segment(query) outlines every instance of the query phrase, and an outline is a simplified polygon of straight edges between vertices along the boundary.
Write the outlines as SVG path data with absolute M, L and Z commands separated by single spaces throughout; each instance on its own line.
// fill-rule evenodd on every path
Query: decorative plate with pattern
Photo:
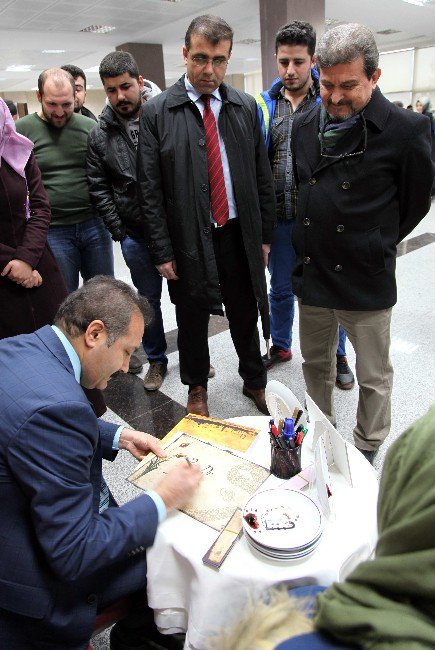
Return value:
M 255 547 L 260 551 L 263 546 L 270 554 L 271 550 L 278 551 L 278 554 L 291 555 L 302 553 L 319 542 L 322 531 L 322 518 L 320 510 L 311 498 L 301 492 L 282 488 L 277 488 L 256 493 L 245 505 L 242 512 L 244 533 L 254 542 Z

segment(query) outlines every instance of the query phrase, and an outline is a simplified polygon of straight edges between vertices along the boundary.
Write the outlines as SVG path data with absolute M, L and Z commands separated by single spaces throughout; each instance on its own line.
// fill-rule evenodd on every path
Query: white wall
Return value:
M 425 95 L 431 97 L 433 110 L 435 107 L 435 47 L 420 48 L 380 54 L 380 67 L 382 72 L 379 82 L 379 86 L 383 94 L 392 101 L 398 100 L 403 102 L 405 107 L 411 103 L 415 107 L 415 101 Z M 254 96 L 263 90 L 261 70 L 245 74 L 245 91 Z
M 245 74 L 245 92 L 255 96 L 263 90 L 262 83 L 262 74 L 261 70 L 259 70 L 254 72 Z
M 402 101 L 406 107 L 410 102 L 415 107 L 416 100 L 428 94 L 432 101 L 432 109 L 435 109 L 435 47 L 428 47 L 381 54 L 380 59 L 380 65 L 382 72 L 379 82 L 380 89 L 391 101 L 398 100 Z M 0 95 L 15 102 L 27 102 L 29 113 L 39 110 L 39 104 L 36 98 L 35 92 L 7 92 Z M 101 89 L 88 89 L 87 98 L 85 105 L 98 117 L 105 104 L 105 92 Z M 254 96 L 263 90 L 261 69 L 244 75 L 244 90 Z M 227 75 L 226 79 L 228 83 L 237 87 L 242 88 L 242 75 Z
M 14 92 L 2 92 L 0 95 L 3 99 L 7 98 L 17 103 L 27 103 L 28 107 L 28 112 L 29 114 L 40 110 L 40 105 L 36 97 L 36 91 L 24 92 Z M 88 89 L 85 105 L 90 110 L 98 117 L 101 112 L 102 108 L 104 108 L 106 95 L 103 89 Z
M 432 111 L 435 107 L 435 46 L 426 48 L 414 49 L 381 54 L 379 64 L 382 71 L 379 84 L 382 91 L 390 101 L 399 100 L 403 102 L 405 107 L 411 103 L 415 109 L 415 102 L 423 96 L 430 96 L 432 104 Z

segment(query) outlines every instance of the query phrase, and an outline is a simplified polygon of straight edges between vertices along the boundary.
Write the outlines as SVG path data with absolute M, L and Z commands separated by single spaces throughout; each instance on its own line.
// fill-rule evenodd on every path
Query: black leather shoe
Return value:
M 366 450 L 358 449 L 360 452 L 366 459 L 369 463 L 373 465 L 373 463 L 377 454 L 378 450 L 377 449 L 373 450 Z
M 257 407 L 259 411 L 266 415 L 270 415 L 269 414 L 265 398 L 265 389 L 250 389 L 243 385 L 243 394 L 253 400 Z
M 184 646 L 185 635 L 162 635 L 153 624 L 149 628 L 142 628 L 135 630 L 125 630 L 120 622 L 114 625 L 110 633 L 110 650 L 182 650 Z

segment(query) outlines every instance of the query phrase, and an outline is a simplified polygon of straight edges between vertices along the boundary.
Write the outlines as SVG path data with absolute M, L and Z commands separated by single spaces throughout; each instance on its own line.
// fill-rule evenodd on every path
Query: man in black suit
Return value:
M 332 392 L 335 380 L 335 356 L 338 323 L 343 326 L 356 352 L 356 372 L 360 390 L 356 425 L 354 435 L 356 445 L 370 461 L 389 432 L 391 416 L 391 395 L 393 371 L 389 357 L 391 312 L 397 298 L 395 274 L 396 245 L 415 228 L 428 211 L 433 172 L 430 154 L 430 122 L 421 115 L 401 110 L 382 96 L 377 84 L 381 72 L 378 66 L 379 55 L 372 32 L 361 24 L 347 24 L 329 30 L 320 41 L 316 55 L 320 76 L 321 105 L 295 118 L 292 139 L 295 171 L 299 192 L 298 212 L 293 237 L 297 258 L 293 279 L 294 293 L 299 297 L 300 335 L 304 375 L 309 394 L 333 423 L 336 419 L 332 399 Z
M 229 25 L 219 17 L 205 15 L 194 18 L 186 33 L 183 54 L 187 73 L 170 88 L 143 105 L 141 110 L 138 151 L 139 202 L 142 212 L 145 241 L 158 272 L 168 280 L 169 295 L 176 308 L 181 382 L 189 387 L 187 412 L 208 416 L 207 378 L 209 371 L 208 326 L 210 313 L 223 315 L 224 304 L 232 339 L 239 359 L 239 373 L 243 381 L 243 394 L 254 401 L 259 411 L 268 414 L 265 398 L 266 372 L 261 356 L 257 320 L 268 304 L 264 266 L 267 262 L 275 221 L 275 198 L 272 175 L 262 134 L 255 99 L 223 82 L 232 50 L 233 32 Z

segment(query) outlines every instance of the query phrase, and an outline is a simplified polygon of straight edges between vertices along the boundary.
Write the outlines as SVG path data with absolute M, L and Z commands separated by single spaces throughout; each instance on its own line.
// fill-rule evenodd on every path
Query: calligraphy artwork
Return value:
M 222 449 L 212 444 L 182 433 L 178 437 L 171 439 L 165 447 L 168 456 L 160 459 L 154 455 L 145 457 L 128 480 L 141 489 L 153 489 L 159 481 L 174 465 L 184 459 L 200 465 L 204 477 L 194 497 L 181 511 L 218 531 L 222 530 L 229 518 L 237 507 L 242 508 L 246 502 L 269 476 L 268 470 L 228 450 Z
M 188 414 L 162 439 L 163 444 L 181 432 L 222 446 L 241 451 L 246 451 L 258 435 L 259 430 L 236 423 L 204 416 L 200 416 L 195 414 Z

